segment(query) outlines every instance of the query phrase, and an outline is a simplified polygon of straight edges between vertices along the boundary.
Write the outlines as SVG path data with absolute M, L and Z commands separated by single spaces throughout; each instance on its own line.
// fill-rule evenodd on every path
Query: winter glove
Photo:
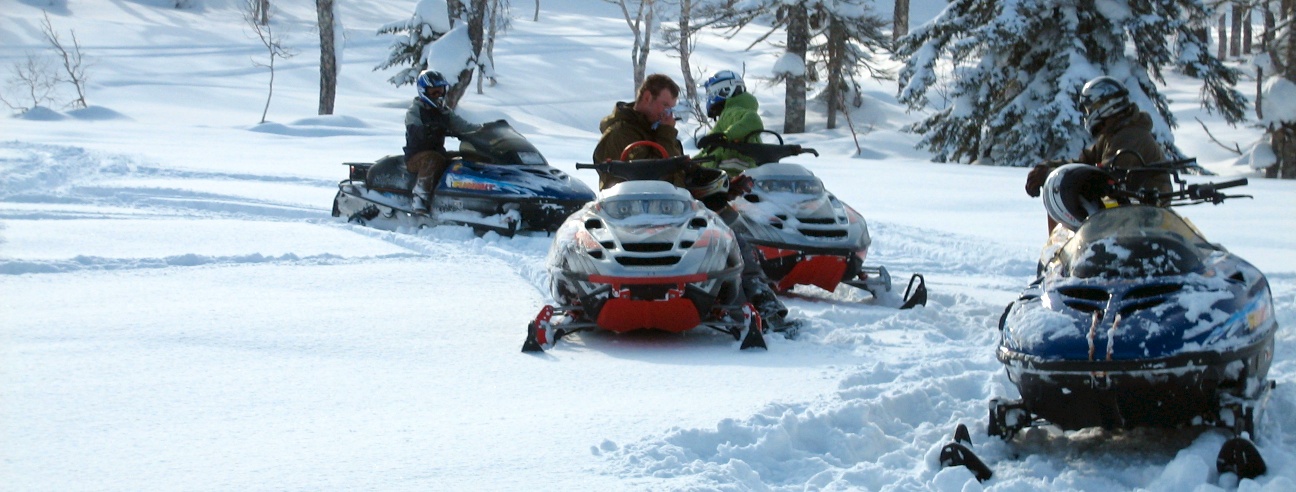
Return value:
M 1031 197 L 1040 197 L 1041 189 L 1045 182 L 1047 177 L 1052 170 L 1052 166 L 1045 164 L 1038 164 L 1028 174 L 1025 186 L 1026 193 Z
M 697 140 L 697 145 L 699 149 L 708 149 L 724 142 L 725 138 L 723 134 L 719 133 L 711 133 L 702 137 Z
M 743 175 L 739 175 L 731 178 L 728 194 L 728 199 L 732 200 L 738 197 L 746 194 L 750 192 L 754 181 L 751 177 Z

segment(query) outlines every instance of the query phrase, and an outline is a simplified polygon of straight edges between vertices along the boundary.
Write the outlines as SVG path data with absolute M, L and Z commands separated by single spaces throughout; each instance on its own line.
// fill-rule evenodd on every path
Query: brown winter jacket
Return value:
M 662 145 L 670 155 L 662 157 L 659 152 L 649 146 L 641 146 L 631 151 L 628 160 L 683 156 L 682 144 L 677 137 L 676 127 L 663 125 L 653 128 L 653 124 L 641 113 L 633 109 L 633 103 L 617 102 L 613 112 L 601 120 L 599 127 L 602 135 L 593 154 L 594 163 L 610 160 L 620 160 L 622 151 L 630 144 L 640 141 L 651 141 Z M 605 189 L 620 181 L 600 174 L 600 189 Z M 678 186 L 684 186 L 683 176 L 676 176 L 672 181 Z
M 1081 152 L 1078 162 L 1121 169 L 1132 169 L 1164 160 L 1161 146 L 1155 139 L 1151 132 L 1153 127 L 1152 119 L 1147 113 L 1134 110 L 1130 117 L 1113 116 L 1107 124 L 1099 129 L 1095 142 Z M 1134 189 L 1141 189 L 1146 186 L 1154 187 L 1163 192 L 1172 191 L 1170 179 L 1167 174 L 1155 174 L 1135 175 L 1129 180 Z M 1117 152 L 1123 150 L 1122 154 L 1117 158 Z M 1131 153 L 1137 153 L 1141 160 Z

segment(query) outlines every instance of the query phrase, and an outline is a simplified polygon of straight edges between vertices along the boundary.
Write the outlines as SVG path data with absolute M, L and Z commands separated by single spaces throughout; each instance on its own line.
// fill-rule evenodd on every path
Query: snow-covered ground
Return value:
M 870 84 L 866 107 L 854 115 L 864 156 L 846 130 L 825 131 L 812 115 L 813 132 L 788 139 L 818 149 L 823 157 L 798 159 L 869 219 L 874 241 L 869 262 L 886 265 L 900 281 L 914 271 L 925 275 L 933 296 L 927 307 L 898 312 L 856 292 L 799 290 L 785 302 L 808 326 L 796 341 L 769 336 L 769 351 L 739 351 L 732 338 L 716 333 L 575 335 L 540 356 L 519 353 L 528 321 L 546 301 L 546 237 L 477 237 L 461 227 L 391 233 L 348 224 L 328 214 L 345 163 L 400 152 L 403 114 L 414 91 L 388 85 L 389 72 L 375 71 L 389 44 L 376 27 L 411 15 L 415 0 L 338 2 L 346 36 L 335 117 L 316 117 L 318 78 L 313 2 L 278 2 L 278 33 L 300 54 L 278 62 L 268 124 L 257 125 L 268 93 L 265 51 L 243 25 L 235 0 L 199 0 L 200 9 L 176 10 L 169 1 L 0 0 L 0 65 L 6 69 L 41 51 L 41 7 L 64 38 L 73 31 L 90 61 L 89 109 L 0 118 L 0 479 L 5 490 L 977 490 L 1089 490 L 1296 489 L 1296 183 L 1256 179 L 1244 191 L 1256 198 L 1181 210 L 1209 236 L 1258 266 L 1271 280 L 1280 329 L 1272 377 L 1279 381 L 1258 443 L 1272 471 L 1240 485 L 1214 475 L 1214 456 L 1227 434 L 1218 430 L 1106 432 L 1033 429 L 1009 444 L 985 436 L 987 399 L 1017 394 L 993 355 L 1001 310 L 1031 278 L 1045 230 L 1042 206 L 1022 192 L 1025 170 L 930 163 L 899 128 L 916 119 L 894 103 L 894 82 Z M 464 97 L 460 112 L 478 122 L 506 117 L 559 167 L 593 184 L 596 176 L 573 165 L 589 159 L 599 119 L 631 94 L 628 28 L 612 4 L 582 0 L 544 0 L 536 23 L 529 2 L 515 2 L 515 20 L 495 48 L 500 85 Z M 1183 124 L 1175 133 L 1181 148 L 1226 179 L 1247 173 L 1193 121 L 1200 116 L 1219 140 L 1249 145 L 1260 130 L 1228 127 L 1196 106 L 1197 85 L 1172 73 L 1166 89 Z M 744 66 L 769 128 L 781 128 L 782 87 L 762 80 L 778 57 L 772 48 L 742 51 L 763 33 L 752 29 L 732 39 L 705 38 L 692 65 L 708 71 Z M 939 470 L 935 456 L 959 422 L 971 426 L 976 450 L 996 469 L 995 479 L 979 485 L 965 469 Z M 649 70 L 678 74 L 678 62 L 657 52 Z M 939 2 L 915 2 L 914 19 L 932 17 Z

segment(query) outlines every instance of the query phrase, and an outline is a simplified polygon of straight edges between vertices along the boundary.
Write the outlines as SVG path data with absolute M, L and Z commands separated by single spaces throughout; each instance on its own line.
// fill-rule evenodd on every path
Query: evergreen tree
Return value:
M 427 68 L 427 63 L 424 57 L 425 49 L 451 29 L 450 19 L 445 2 L 440 0 L 422 0 L 417 4 L 414 14 L 408 19 L 387 24 L 379 27 L 378 34 L 395 34 L 388 59 L 374 69 L 381 70 L 398 66 L 407 66 L 387 80 L 398 87 L 407 84 L 413 84 L 418 74 Z M 453 74 L 442 74 L 448 76 Z
M 900 76 L 899 99 L 913 109 L 933 106 L 932 95 L 942 95 L 934 113 L 909 129 L 924 136 L 919 145 L 932 151 L 936 161 L 978 161 L 997 165 L 1028 166 L 1045 159 L 1073 159 L 1090 139 L 1077 104 L 1084 82 L 1105 74 L 1123 82 L 1140 108 L 1151 115 L 1155 123 L 1154 133 L 1170 155 L 1179 155 L 1170 130 L 1177 124 L 1166 99 L 1157 89 L 1156 83 L 1163 83 L 1162 67 L 1175 67 L 1203 82 L 1203 105 L 1210 111 L 1219 111 L 1230 124 L 1243 120 L 1246 101 L 1234 87 L 1239 73 L 1214 59 L 1201 33 L 1211 14 L 1200 0 L 1110 0 L 954 0 L 934 21 L 917 28 L 898 42 L 897 55 L 906 62 Z M 939 70 L 951 70 L 949 87 L 936 86 Z

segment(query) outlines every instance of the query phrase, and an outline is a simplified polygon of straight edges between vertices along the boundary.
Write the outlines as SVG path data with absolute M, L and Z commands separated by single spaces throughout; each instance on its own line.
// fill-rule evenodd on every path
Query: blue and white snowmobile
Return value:
M 407 170 L 403 155 L 391 155 L 370 163 L 347 163 L 350 169 L 349 178 L 340 182 L 331 214 L 354 222 L 390 230 L 400 227 L 414 228 L 444 224 L 466 225 L 479 232 L 493 231 L 508 237 L 519 231 L 554 232 L 566 217 L 594 198 L 594 192 L 582 182 L 549 165 L 540 152 L 503 119 L 483 125 L 479 130 L 459 137 L 459 151 L 450 153 L 446 170 L 437 182 L 429 215 L 412 212 L 412 192 L 416 177 Z
M 750 189 L 729 202 L 738 219 L 728 221 L 735 233 L 744 236 L 757 250 L 763 271 L 779 291 L 787 291 L 798 285 L 814 285 L 831 293 L 843 284 L 865 290 L 877 299 L 892 289 L 892 277 L 884 266 L 864 266 L 872 242 L 866 220 L 855 210 L 827 190 L 821 180 L 801 164 L 778 162 L 785 158 L 807 153 L 819 156 L 816 150 L 798 145 L 784 144 L 781 135 L 765 130 L 779 140 L 778 144 L 718 141 L 707 144 L 706 149 L 723 148 L 732 150 L 752 158 L 758 166 L 742 172 L 738 180 L 750 183 Z M 925 304 L 927 299 L 926 283 L 920 274 L 914 274 L 910 279 L 902 300 L 902 309 Z
M 1049 175 L 1043 188 L 1048 215 L 1072 232 L 1056 234 L 1042 259 L 1043 271 L 1002 314 L 997 355 L 1022 398 L 990 401 L 988 434 L 1008 440 L 1025 427 L 1052 424 L 1068 431 L 1084 428 L 1176 427 L 1202 424 L 1226 427 L 1235 435 L 1221 449 L 1216 468 L 1245 478 L 1264 474 L 1265 464 L 1252 441 L 1265 404 L 1275 383 L 1266 378 L 1273 358 L 1277 325 L 1268 281 L 1254 266 L 1204 237 L 1196 227 L 1169 207 L 1208 202 L 1215 204 L 1244 195 L 1226 195 L 1219 190 L 1246 184 L 1246 178 L 1221 183 L 1187 184 L 1179 174 L 1191 166 L 1192 159 L 1159 163 L 1133 171 L 1108 170 L 1084 164 L 1064 164 Z M 1132 174 L 1170 173 L 1177 191 L 1128 190 L 1125 183 Z M 974 456 L 964 444 L 946 445 L 950 465 Z
M 732 233 L 722 219 L 687 192 L 662 178 L 697 166 L 687 155 L 670 158 L 578 164 L 577 169 L 591 169 L 625 180 L 600 192 L 595 200 L 570 216 L 556 234 L 547 258 L 552 299 L 558 304 L 544 307 L 530 324 L 522 352 L 536 352 L 549 349 L 566 335 L 587 330 L 622 332 L 648 329 L 679 333 L 704 326 L 733 336 L 742 349 L 766 347 L 762 320 L 750 303 L 741 302 L 742 255 Z M 716 172 L 716 179 L 728 179 Z

